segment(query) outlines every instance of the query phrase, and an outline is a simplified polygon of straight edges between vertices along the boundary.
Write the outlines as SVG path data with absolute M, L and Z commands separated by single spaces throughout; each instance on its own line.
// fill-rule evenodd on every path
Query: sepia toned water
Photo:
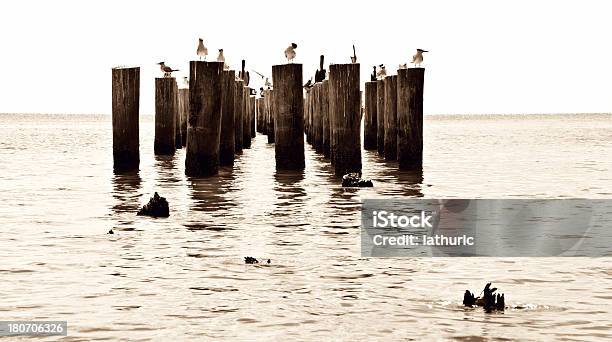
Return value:
M 239 156 L 233 169 L 224 168 L 217 177 L 190 180 L 184 176 L 184 149 L 172 157 L 153 157 L 153 117 L 141 117 L 141 172 L 131 175 L 113 175 L 111 116 L 0 115 L 0 320 L 68 320 L 68 341 L 113 340 L 317 340 L 460 339 L 474 341 L 493 339 L 548 340 L 598 340 L 612 338 L 612 264 L 609 258 L 360 258 L 360 201 L 365 198 L 403 197 L 532 198 L 612 198 L 612 115 L 494 116 L 426 116 L 423 172 L 397 172 L 397 163 L 385 162 L 373 152 L 363 152 L 364 176 L 373 180 L 374 189 L 342 189 L 327 160 L 306 147 L 306 170 L 302 173 L 276 173 L 273 146 L 259 133 L 252 147 Z M 466 288 L 478 293 L 489 280 L 506 294 L 506 305 L 517 307 L 500 314 L 486 314 L 480 309 L 463 309 L 461 302 Z M 171 216 L 164 220 L 136 216 L 136 211 L 156 191 L 169 200 Z M 244 265 L 243 256 L 271 259 L 271 264 Z

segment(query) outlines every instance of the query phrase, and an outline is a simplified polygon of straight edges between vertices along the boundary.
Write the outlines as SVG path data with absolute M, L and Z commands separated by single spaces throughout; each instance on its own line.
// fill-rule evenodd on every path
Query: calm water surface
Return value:
M 328 162 L 306 145 L 306 170 L 302 173 L 276 173 L 274 162 L 274 145 L 267 144 L 265 137 L 258 134 L 251 149 L 239 156 L 233 169 L 224 168 L 217 177 L 190 180 L 184 176 L 184 149 L 172 157 L 153 157 L 153 118 L 144 116 L 141 123 L 141 172 L 131 175 L 113 175 L 110 116 L 0 115 L 0 290 L 0 320 L 68 320 L 70 335 L 63 340 L 105 340 L 316 339 L 445 339 L 598 340 L 612 337 L 612 266 L 609 258 L 476 258 L 368 259 L 360 257 L 360 201 L 365 198 L 392 197 L 564 198 L 612 198 L 612 115 L 528 116 L 465 116 L 425 118 L 425 158 L 423 172 L 398 172 L 396 163 L 385 162 L 373 152 L 363 152 L 365 177 L 374 179 L 374 189 L 342 189 Z M 497 315 L 461 308 L 462 293 L 467 289 L 479 291 L 490 280 L 506 295 L 506 304 L 527 306 Z M 165 219 L 138 218 L 134 213 L 156 190 L 170 202 L 171 218 Z M 271 265 L 244 265 L 243 256 L 272 259 Z M 112 227 L 116 235 L 104 234 Z

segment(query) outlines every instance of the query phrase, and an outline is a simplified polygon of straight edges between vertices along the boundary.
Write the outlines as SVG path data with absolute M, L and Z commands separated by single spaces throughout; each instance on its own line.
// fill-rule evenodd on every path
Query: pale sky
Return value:
M 118 65 L 137 65 L 141 67 L 141 115 L 154 114 L 154 78 L 161 76 L 156 63 L 163 60 L 172 67 L 188 71 L 188 61 L 196 58 L 197 37 L 203 37 L 213 60 L 218 48 L 224 48 L 226 57 L 232 68 L 238 68 L 242 58 L 246 59 L 247 67 L 269 75 L 273 64 L 284 63 L 283 51 L 292 41 L 298 44 L 296 63 L 304 63 L 304 81 L 315 74 L 319 54 L 325 54 L 327 63 L 349 63 L 354 42 L 361 67 L 361 83 L 368 81 L 372 65 L 384 63 L 389 71 L 396 70 L 399 63 L 409 62 L 416 48 L 431 50 L 425 57 L 425 114 L 454 113 L 545 113 L 612 112 L 612 3 L 608 1 L 428 1 L 387 0 L 365 1 L 316 0 L 302 1 L 113 1 L 20 1 L 3 2 L 0 18 L 0 58 L 3 68 L 0 78 L 0 112 L 39 113 L 111 113 L 111 67 Z

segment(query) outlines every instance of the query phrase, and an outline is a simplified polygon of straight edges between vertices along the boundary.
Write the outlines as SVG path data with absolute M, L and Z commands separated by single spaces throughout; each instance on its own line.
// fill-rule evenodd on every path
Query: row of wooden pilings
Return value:
M 186 146 L 185 173 L 189 176 L 208 176 L 217 174 L 220 165 L 233 165 L 235 155 L 251 147 L 251 141 L 255 136 L 255 97 L 250 95 L 251 89 L 243 85 L 243 81 L 236 79 L 235 70 L 223 70 L 223 62 L 214 62 L 191 61 L 189 89 L 178 89 L 175 78 L 156 78 L 155 83 L 155 128 L 154 151 L 155 155 L 173 155 L 179 149 Z M 114 169 L 118 172 L 139 170 L 139 136 L 140 68 L 116 68 L 112 70 L 112 113 Z
M 422 167 L 423 153 L 423 94 L 424 68 L 398 69 L 398 74 L 373 82 L 365 82 L 365 102 L 363 119 L 364 123 L 364 150 L 375 150 L 387 160 L 397 160 L 399 168 L 403 170 L 418 169 Z M 317 83 L 306 93 L 305 104 L 305 123 L 306 139 L 316 151 L 329 158 L 337 175 L 341 175 L 351 172 L 361 172 L 360 136 L 361 112 L 361 94 L 359 90 L 359 64 L 331 64 L 329 74 L 329 80 Z
M 236 76 L 234 71 L 224 71 L 222 62 L 191 61 L 189 89 L 178 89 L 174 78 L 156 78 L 155 154 L 174 154 L 176 148 L 187 146 L 185 171 L 188 176 L 207 176 L 216 174 L 220 165 L 233 165 L 235 154 L 250 146 L 256 130 L 268 136 L 268 143 L 275 143 L 276 168 L 280 170 L 301 170 L 305 169 L 304 144 L 304 132 L 307 141 L 318 152 L 329 158 L 336 175 L 362 171 L 361 148 L 361 125 L 362 113 L 359 64 L 331 64 L 328 79 L 315 84 L 304 96 L 301 64 L 276 65 L 272 67 L 273 89 L 264 90 L 263 97 L 256 99 Z M 365 82 L 364 150 L 376 150 L 388 160 L 398 160 L 400 169 L 420 168 L 422 164 L 423 138 L 423 86 L 424 68 L 398 69 L 398 75 L 374 82 Z M 138 147 L 139 68 L 113 69 L 113 146 L 115 170 L 138 169 L 139 157 Z

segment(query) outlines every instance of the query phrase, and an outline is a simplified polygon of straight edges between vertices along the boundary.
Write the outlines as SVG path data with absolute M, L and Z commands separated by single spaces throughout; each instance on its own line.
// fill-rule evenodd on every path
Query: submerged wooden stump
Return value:
M 181 119 L 180 123 L 181 133 L 181 142 L 183 147 L 186 146 L 187 138 L 187 122 L 189 115 L 189 89 L 188 88 L 184 89 L 179 89 L 179 105 L 178 103 L 180 114 Z
M 330 135 L 329 110 L 329 80 L 325 80 L 321 83 L 319 92 L 320 98 L 320 103 L 321 107 L 320 112 L 322 125 L 322 148 L 324 156 L 330 158 Z
M 361 162 L 360 127 L 361 118 L 360 77 L 359 72 L 361 66 L 357 63 L 352 64 L 334 64 L 330 65 L 329 82 L 329 111 L 331 119 L 330 124 L 332 125 L 331 146 L 331 152 L 334 169 L 336 175 L 341 176 L 353 172 L 361 174 Z
M 154 153 L 157 155 L 174 155 L 176 148 L 176 131 L 177 103 L 177 87 L 175 78 L 156 78 L 155 83 L 155 126 Z
M 398 70 L 397 101 L 398 129 L 397 139 L 398 161 L 400 169 L 418 169 L 422 167 L 423 153 L 423 98 L 424 68 L 411 68 L 409 69 Z
M 385 105 L 384 123 L 385 127 L 384 144 L 384 154 L 385 160 L 397 160 L 397 83 L 397 75 L 385 77 L 384 81 Z
M 364 127 L 364 150 L 373 150 L 377 149 L 377 86 L 376 82 L 365 82 L 365 104 Z
M 283 65 L 274 65 L 272 70 L 274 89 L 273 93 L 274 105 L 274 134 L 276 169 L 293 170 L 301 170 L 305 168 L 304 151 L 304 102 L 302 86 L 302 64 L 285 64 Z
M 223 88 L 223 62 L 190 61 L 190 115 L 188 123 L 188 139 L 185 166 L 186 176 L 210 176 L 218 173 L 222 110 Z
M 140 67 L 132 68 L 112 68 L 112 115 L 113 137 L 113 165 L 115 172 L 122 172 L 135 170 L 139 170 L 139 106 L 140 84 Z
M 234 108 L 235 94 L 235 71 L 231 70 L 223 71 L 222 113 L 221 124 L 220 142 L 219 157 L 220 165 L 226 166 L 230 166 L 234 164 L 235 148 L 235 112 Z
M 376 83 L 376 92 L 377 100 L 376 104 L 377 112 L 377 146 L 378 154 L 382 156 L 384 155 L 385 124 L 384 122 L 385 112 L 385 94 L 384 81 L 379 79 Z

